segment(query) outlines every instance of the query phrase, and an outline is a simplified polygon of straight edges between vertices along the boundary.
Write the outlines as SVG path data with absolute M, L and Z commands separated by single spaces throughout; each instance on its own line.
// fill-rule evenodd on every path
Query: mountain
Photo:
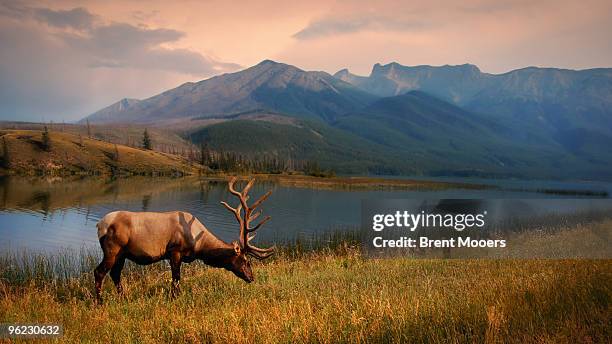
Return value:
M 443 66 L 439 67 L 425 66 L 408 67 L 395 63 L 384 65 L 375 64 L 369 77 L 363 77 L 352 74 L 346 69 L 337 72 L 334 76 L 361 88 L 366 91 L 383 97 L 397 95 L 414 90 L 420 90 L 458 105 L 464 105 L 467 98 L 474 95 L 484 88 L 490 75 L 481 72 L 476 66 L 468 64 L 457 66 Z
M 270 154 L 285 158 L 316 160 L 326 168 L 331 168 L 340 173 L 381 174 L 467 175 L 509 177 L 569 178 L 577 175 L 611 178 L 606 164 L 610 162 L 603 154 L 599 161 L 591 161 L 581 153 L 570 152 L 559 142 L 543 137 L 537 132 L 526 132 L 534 136 L 532 140 L 515 140 L 513 123 L 492 119 L 488 116 L 468 111 L 420 91 L 413 91 L 401 95 L 382 98 L 355 112 L 346 114 L 328 122 L 317 120 L 296 120 L 290 123 L 275 123 L 267 121 L 238 119 L 214 124 L 191 131 L 187 137 L 195 143 L 206 142 L 212 149 L 250 154 Z M 594 140 L 582 140 L 581 144 L 587 151 L 592 149 Z M 570 140 L 578 140 L 575 134 Z
M 383 98 L 355 113 L 344 116 L 332 124 L 335 128 L 347 131 L 381 145 L 403 157 L 403 162 L 408 162 L 419 171 L 426 174 L 457 174 L 484 175 L 493 174 L 511 176 L 565 174 L 565 172 L 577 173 L 576 168 L 584 159 L 570 153 L 559 143 L 541 136 L 536 132 L 527 132 L 535 138 L 531 140 L 515 140 L 514 123 L 493 119 L 488 116 L 468 111 L 420 91 L 412 91 L 401 95 Z M 596 166 L 585 162 L 581 173 L 593 173 L 597 170 L 605 170 L 605 165 Z M 564 172 L 559 172 L 557 168 L 564 168 Z
M 114 118 L 118 117 L 133 105 L 137 104 L 141 100 L 135 99 L 125 98 L 96 112 L 86 118 L 91 122 L 111 122 Z
M 532 67 L 514 71 L 494 77 L 493 82 L 465 104 L 465 108 L 475 111 L 493 114 L 497 116 L 514 117 L 524 122 L 538 125 L 545 129 L 556 131 L 562 131 L 580 128 L 612 135 L 612 69 L 594 69 L 577 71 L 547 68 L 536 68 Z
M 263 109 L 295 116 L 317 118 L 328 120 L 347 112 L 355 111 L 377 98 L 361 90 L 324 72 L 308 72 L 286 64 L 265 60 L 257 65 L 239 72 L 217 76 L 195 83 L 187 83 L 152 97 L 132 104 L 126 108 L 118 109 L 113 105 L 87 117 L 92 122 L 113 122 L 150 123 L 170 120 L 227 116 L 237 113 Z
M 484 116 L 472 113 L 420 91 L 411 91 L 401 95 L 383 98 L 355 113 L 347 114 L 331 124 L 335 127 L 354 132 L 373 141 L 392 147 L 397 148 L 434 146 L 437 142 L 450 145 L 444 148 L 451 151 L 457 149 L 456 144 L 471 143 L 476 139 L 493 141 L 498 139 L 498 135 L 492 132 L 496 129 L 501 130 L 497 123 Z M 385 128 L 385 134 L 378 133 L 376 128 Z
M 413 166 L 403 163 L 401 156 L 381 145 L 349 132 L 332 127 L 325 123 L 317 120 L 301 120 L 291 124 L 239 119 L 215 124 L 194 130 L 188 136 L 194 143 L 205 142 L 214 150 L 235 152 L 250 155 L 266 154 L 267 156 L 274 155 L 284 159 L 315 160 L 324 167 L 343 173 L 355 173 L 359 174 L 376 173 L 396 174 L 405 173 L 417 173 Z
M 213 149 L 250 154 L 268 153 L 283 158 L 316 160 L 325 168 L 332 168 L 342 173 L 506 176 L 525 178 L 567 178 L 612 179 L 612 69 L 595 69 L 580 71 L 532 67 L 497 75 L 481 72 L 475 65 L 406 67 L 398 64 L 375 65 L 370 76 L 357 76 L 344 69 L 333 76 L 323 72 L 304 71 L 293 66 L 267 60 L 237 73 L 225 74 L 195 83 L 187 83 L 153 97 L 139 101 L 121 101 L 86 118 L 93 122 L 159 126 L 179 134 L 195 143 L 205 142 Z
M 368 92 L 381 96 L 392 96 L 418 89 L 471 111 L 487 114 L 493 117 L 519 121 L 522 126 L 537 127 L 552 134 L 572 129 L 579 128 L 612 136 L 612 69 L 606 68 L 579 70 L 528 67 L 501 74 L 482 73 L 476 66 L 467 64 L 455 66 L 403 66 L 397 63 L 392 63 L 385 65 L 375 64 L 369 77 L 362 77 L 351 74 L 348 70 L 340 70 L 335 76 Z

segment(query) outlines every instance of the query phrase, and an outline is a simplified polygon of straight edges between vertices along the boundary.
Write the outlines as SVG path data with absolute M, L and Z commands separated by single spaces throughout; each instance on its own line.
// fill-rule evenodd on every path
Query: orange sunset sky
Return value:
M 197 81 L 220 73 L 236 71 L 267 59 L 288 63 L 306 70 L 321 70 L 331 73 L 346 67 L 356 74 L 368 75 L 374 63 L 398 62 L 405 65 L 435 65 L 473 63 L 485 72 L 500 73 L 528 66 L 540 66 L 579 69 L 612 66 L 612 1 L 375 1 L 235 1 L 2 1 L 0 5 L 0 120 L 76 120 L 124 97 L 145 98 L 188 81 Z

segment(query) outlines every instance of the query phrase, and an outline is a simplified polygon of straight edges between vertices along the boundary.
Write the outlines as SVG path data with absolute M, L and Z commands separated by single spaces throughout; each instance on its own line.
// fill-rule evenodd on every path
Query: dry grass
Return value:
M 104 290 L 105 304 L 100 306 L 93 303 L 92 293 L 93 279 L 90 273 L 67 279 L 33 273 L 45 266 L 60 266 L 57 261 L 40 262 L 29 267 L 31 274 L 19 280 L 7 273 L 15 257 L 4 261 L 3 281 L 0 285 L 0 322 L 39 322 L 64 324 L 63 342 L 224 343 L 337 343 L 348 342 L 367 343 L 410 342 L 425 343 L 474 342 L 601 343 L 609 340 L 611 324 L 610 307 L 612 268 L 610 260 L 414 260 L 403 258 L 381 259 L 363 259 L 356 249 L 346 247 L 297 255 L 284 254 L 264 264 L 256 264 L 256 282 L 247 285 L 229 272 L 196 264 L 183 266 L 182 294 L 175 301 L 169 298 L 169 269 L 161 264 L 143 268 L 130 265 L 124 277 L 126 297 L 118 298 L 108 278 Z M 86 269 L 94 261 L 87 258 L 81 268 Z M 64 264 L 73 264 L 64 257 Z
M 108 142 L 120 144 L 128 146 L 138 146 L 141 144 L 143 133 L 145 126 L 134 124 L 91 124 L 89 133 L 86 124 L 43 123 L 0 121 L 0 130 L 29 130 L 42 131 L 45 125 L 53 132 L 60 132 L 87 137 L 91 134 L 91 138 L 97 139 Z M 163 125 L 158 127 L 153 126 L 147 128 L 152 140 L 154 150 L 163 151 L 170 149 L 175 149 L 179 151 L 192 149 L 193 145 L 181 137 L 167 125 Z
M 15 173 L 22 174 L 64 174 L 77 173 L 100 174 L 154 174 L 158 175 L 185 174 L 193 173 L 197 171 L 195 167 L 190 165 L 184 158 L 169 154 L 118 145 L 69 133 L 50 131 L 50 151 L 42 149 L 42 132 L 38 130 L 1 130 L 0 134 L 8 149 L 10 170 Z M 2 152 L 4 157 L 4 146 Z

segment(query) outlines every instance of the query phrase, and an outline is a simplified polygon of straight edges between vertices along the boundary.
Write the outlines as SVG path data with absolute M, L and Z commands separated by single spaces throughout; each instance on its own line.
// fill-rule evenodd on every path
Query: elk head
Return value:
M 250 242 L 255 236 L 255 231 L 259 229 L 263 224 L 270 220 L 270 216 L 266 217 L 255 226 L 251 226 L 251 222 L 261 215 L 261 211 L 254 212 L 270 195 L 273 191 L 269 191 L 250 206 L 247 203 L 249 198 L 248 193 L 256 180 L 252 178 L 241 192 L 235 190 L 234 186 L 236 179 L 234 176 L 228 183 L 229 192 L 238 198 L 240 202 L 236 208 L 232 207 L 227 203 L 222 201 L 221 204 L 232 213 L 233 213 L 240 227 L 240 231 L 239 240 L 232 243 L 234 248 L 234 254 L 230 257 L 229 262 L 226 268 L 248 283 L 252 282 L 254 278 L 249 258 L 249 256 L 262 260 L 271 256 L 274 252 L 274 247 L 265 249 L 260 248 L 253 246 Z

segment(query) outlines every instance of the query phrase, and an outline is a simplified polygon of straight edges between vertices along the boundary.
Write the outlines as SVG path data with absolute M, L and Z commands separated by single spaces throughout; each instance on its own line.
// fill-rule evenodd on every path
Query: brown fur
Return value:
M 218 238 L 190 213 L 178 211 L 161 213 L 149 212 L 134 212 L 122 211 L 112 212 L 104 216 L 97 225 L 100 244 L 103 251 L 103 259 L 94 271 L 96 296 L 99 301 L 103 280 L 109 271 L 118 292 L 122 294 L 121 274 L 126 258 L 142 265 L 154 263 L 165 259 L 169 260 L 172 272 L 173 296 L 178 290 L 181 263 L 188 263 L 198 259 L 211 266 L 226 269 L 247 282 L 252 282 L 254 278 L 247 254 L 262 260 L 273 254 L 275 248 L 261 249 L 248 243 L 253 238 L 248 234 L 254 232 L 271 218 L 269 216 L 253 228 L 249 225 L 260 213 L 252 213 L 270 194 L 270 190 L 250 207 L 247 203 L 247 193 L 254 183 L 254 179 L 249 182 L 241 193 L 234 189 L 235 177 L 228 183 L 229 191 L 240 199 L 240 204 L 236 209 L 224 202 L 220 202 L 233 213 L 240 225 L 240 236 L 238 242 L 227 243 Z M 244 214 L 243 218 L 241 208 Z
M 249 283 L 253 278 L 247 258 L 235 249 L 236 243 L 227 243 L 216 237 L 191 214 L 184 212 L 152 213 L 138 213 L 121 211 L 107 214 L 98 224 L 99 241 L 104 255 L 102 261 L 94 271 L 96 295 L 99 300 L 103 279 L 109 271 L 118 292 L 122 293 L 121 278 L 121 272 L 126 259 L 132 260 L 138 264 L 145 265 L 157 262 L 161 260 L 169 260 L 172 269 L 173 291 L 177 291 L 180 278 L 180 265 L 184 262 L 189 263 L 196 259 L 200 259 L 211 266 L 228 269 Z

